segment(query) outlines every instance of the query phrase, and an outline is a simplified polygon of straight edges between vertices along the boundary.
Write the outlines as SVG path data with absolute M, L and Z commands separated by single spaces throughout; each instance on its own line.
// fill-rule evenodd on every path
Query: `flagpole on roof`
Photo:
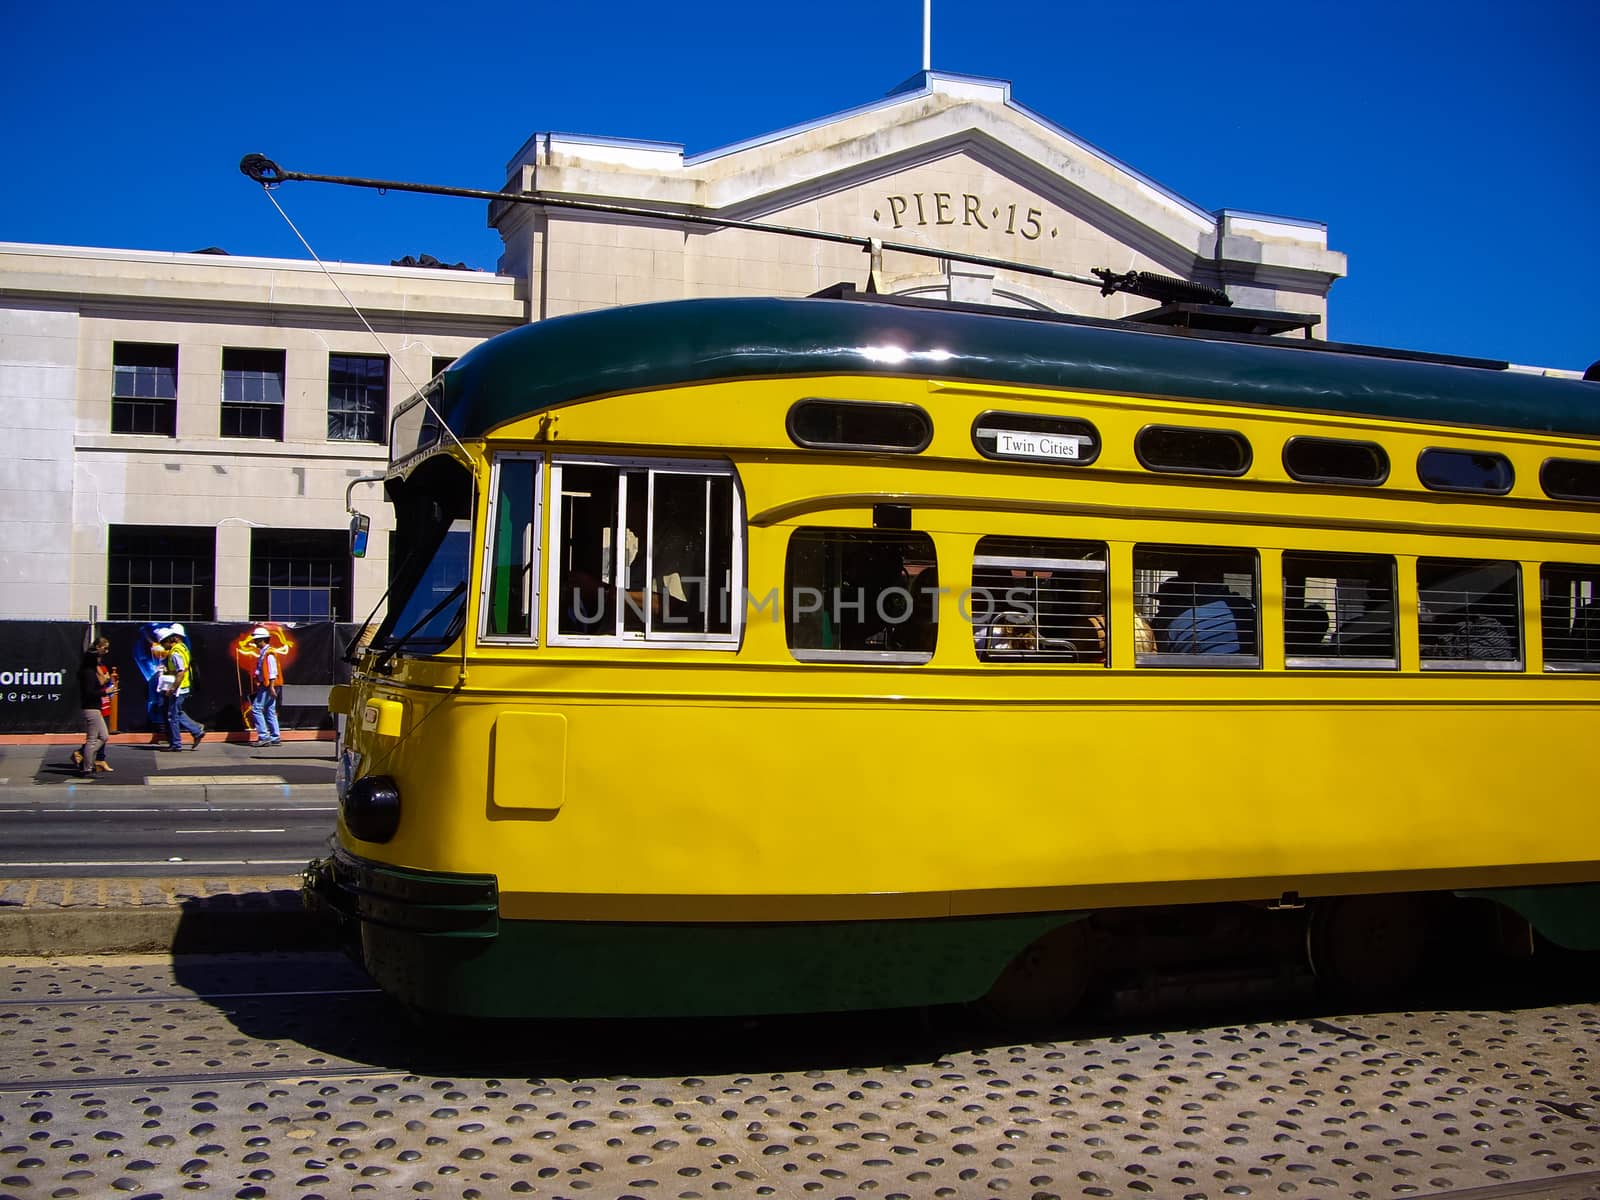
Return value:
M 923 0 L 923 40 L 922 69 L 925 73 L 931 70 L 931 0 Z

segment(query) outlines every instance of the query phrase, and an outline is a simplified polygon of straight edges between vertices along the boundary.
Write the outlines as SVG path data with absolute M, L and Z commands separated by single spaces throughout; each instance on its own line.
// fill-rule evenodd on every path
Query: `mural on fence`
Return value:
M 91 636 L 88 622 L 0 621 L 0 733 L 60 733 L 81 731 L 82 722 L 76 670 Z M 209 729 L 233 731 L 247 730 L 253 654 L 249 634 L 260 622 L 185 623 L 184 640 L 191 651 L 193 676 L 186 712 Z M 268 623 L 283 669 L 287 699 L 301 699 L 280 707 L 280 725 L 287 729 L 332 728 L 325 704 L 325 688 L 350 676 L 341 654 L 357 627 L 325 622 L 295 625 Z M 120 682 L 115 733 L 155 732 L 158 724 L 154 699 L 161 667 L 152 652 L 159 623 L 99 622 L 93 631 L 112 642 L 105 664 L 118 670 Z

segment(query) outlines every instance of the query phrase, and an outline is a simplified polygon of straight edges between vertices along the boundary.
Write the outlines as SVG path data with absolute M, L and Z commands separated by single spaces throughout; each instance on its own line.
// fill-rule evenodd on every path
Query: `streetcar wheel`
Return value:
M 986 994 L 976 1003 L 980 1014 L 994 1022 L 1004 1024 L 1027 1024 L 1062 1018 L 1070 1014 L 1080 1002 L 1093 976 L 1087 920 L 1075 920 L 1033 941 L 1007 965 Z
M 1426 907 L 1420 897 L 1408 895 L 1360 895 L 1332 898 L 1317 905 L 1307 926 L 1307 953 L 1314 974 L 1325 988 L 1342 998 L 1358 1001 L 1372 1000 L 1415 981 L 1421 973 L 1428 936 Z

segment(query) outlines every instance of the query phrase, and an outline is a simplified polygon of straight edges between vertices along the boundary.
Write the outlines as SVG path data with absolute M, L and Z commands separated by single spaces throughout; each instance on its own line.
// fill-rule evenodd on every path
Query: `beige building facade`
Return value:
M 0 411 L 9 452 L 0 463 L 0 617 L 55 619 L 363 619 L 387 587 L 389 513 L 372 485 L 356 485 L 353 496 L 375 517 L 370 556 L 353 564 L 346 549 L 346 493 L 353 480 L 383 472 L 388 409 L 446 361 L 523 319 L 516 281 L 485 273 L 338 264 L 328 275 L 311 262 L 0 243 Z M 373 332 L 349 309 L 345 296 L 361 310 Z
M 1094 268 L 1150 271 L 1224 288 L 1237 306 L 1326 316 L 1327 291 L 1345 272 L 1344 255 L 1329 250 L 1321 223 L 1231 210 L 1207 212 L 1015 102 L 1007 82 L 924 71 L 876 103 L 702 155 L 686 157 L 679 146 L 542 133 L 529 139 L 510 162 L 506 191 L 848 235 L 928 248 L 929 256 L 885 252 L 881 290 L 1117 319 L 1153 307 L 1149 301 L 1014 271 L 961 263 L 954 255 L 1007 260 L 1084 276 Z M 529 320 L 617 304 L 713 295 L 807 295 L 842 281 L 864 284 L 869 261 L 861 249 L 792 236 L 523 204 L 501 204 L 490 214 L 506 245 L 498 270 L 526 282 Z
M 489 214 L 505 245 L 496 273 L 310 262 L 0 243 L 0 421 L 11 451 L 0 468 L 0 618 L 363 619 L 386 588 L 391 522 L 375 486 L 354 482 L 383 470 L 388 414 L 413 388 L 480 341 L 524 322 L 614 305 L 705 296 L 807 295 L 844 282 L 895 293 L 1115 319 L 1154 307 L 1151 301 L 970 259 L 1006 260 L 1065 273 L 1148 271 L 1223 288 L 1236 305 L 1326 318 L 1327 291 L 1346 269 L 1318 223 L 1231 210 L 1208 213 L 1016 103 L 1006 82 L 924 72 L 875 103 L 709 153 L 687 157 L 679 146 L 542 133 L 530 137 L 508 164 L 508 190 L 591 207 L 495 202 Z M 352 564 L 344 553 L 347 490 L 375 520 L 369 557 Z M 883 251 L 748 228 L 774 225 L 928 249 L 929 254 Z

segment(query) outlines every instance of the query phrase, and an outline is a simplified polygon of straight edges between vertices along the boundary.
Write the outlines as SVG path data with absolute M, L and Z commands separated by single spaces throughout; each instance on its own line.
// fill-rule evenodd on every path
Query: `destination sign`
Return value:
M 992 454 L 999 457 L 1065 460 L 1078 460 L 1083 446 L 1090 439 L 1072 435 L 1060 435 L 999 429 L 980 429 L 975 432 L 977 437 L 994 439 Z

